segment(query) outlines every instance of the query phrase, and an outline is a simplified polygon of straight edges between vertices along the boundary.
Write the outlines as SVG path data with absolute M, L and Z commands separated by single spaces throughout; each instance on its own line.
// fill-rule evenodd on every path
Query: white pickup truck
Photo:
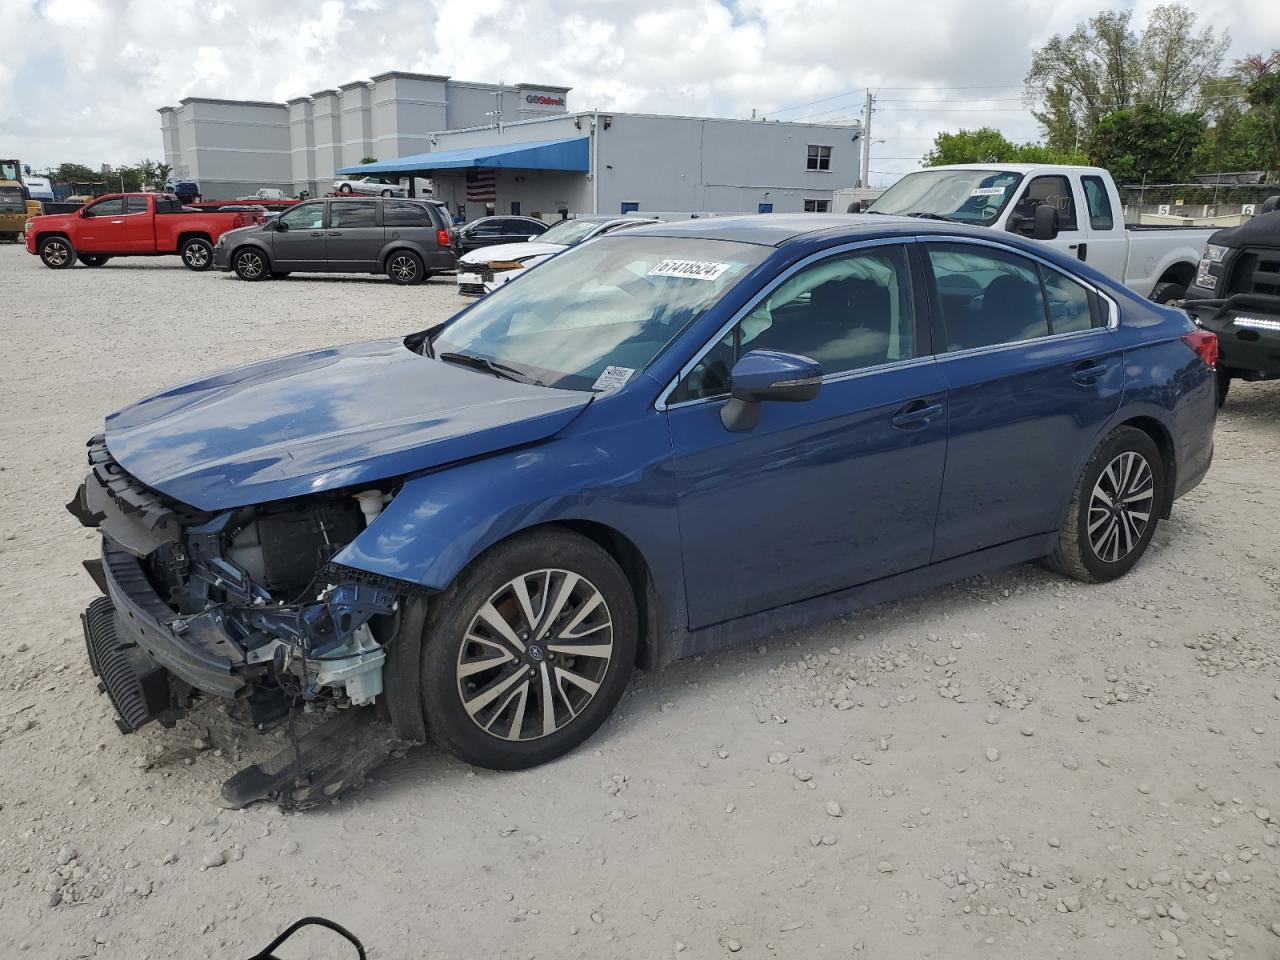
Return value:
M 1097 167 L 991 163 L 932 167 L 906 175 L 879 197 L 866 212 L 939 219 L 1015 232 L 1035 238 L 1090 265 L 1154 301 L 1170 304 L 1185 297 L 1210 234 L 1217 229 L 1173 226 L 1126 226 L 1117 187 L 1107 171 Z

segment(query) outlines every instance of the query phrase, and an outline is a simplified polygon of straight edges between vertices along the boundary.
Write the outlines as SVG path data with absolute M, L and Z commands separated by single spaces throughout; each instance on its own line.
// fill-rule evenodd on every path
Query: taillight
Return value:
M 437 228 L 437 244 L 441 247 L 450 247 L 452 242 L 450 231 L 444 228 Z
M 1182 341 L 1196 353 L 1209 368 L 1216 369 L 1219 356 L 1219 344 L 1217 334 L 1201 328 L 1181 336 Z

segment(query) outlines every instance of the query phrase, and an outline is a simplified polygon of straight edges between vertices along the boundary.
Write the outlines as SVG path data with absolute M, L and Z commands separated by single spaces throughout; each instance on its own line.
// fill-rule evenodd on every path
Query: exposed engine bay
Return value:
M 81 521 L 102 533 L 102 558 L 85 564 L 105 595 L 83 618 L 90 659 L 119 714 L 118 726 L 127 733 L 154 719 L 170 725 L 203 693 L 246 702 L 254 726 L 265 730 L 291 717 L 292 711 L 325 712 L 373 705 L 382 694 L 388 646 L 395 641 L 407 585 L 335 564 L 333 558 L 364 531 L 394 494 L 395 489 L 340 490 L 209 514 L 173 502 L 137 482 L 114 461 L 101 436 L 89 442 L 90 472 L 67 509 Z

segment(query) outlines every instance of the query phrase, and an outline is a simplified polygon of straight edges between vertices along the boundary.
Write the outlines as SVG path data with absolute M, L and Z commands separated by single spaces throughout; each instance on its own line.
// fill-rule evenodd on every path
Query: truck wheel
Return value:
M 180 256 L 185 266 L 192 271 L 200 272 L 208 270 L 212 264 L 213 248 L 209 241 L 203 238 L 196 237 L 185 240 L 180 248 Z
M 421 692 L 427 728 L 438 744 L 464 761 L 493 769 L 522 770 L 558 757 L 586 740 L 606 719 L 622 695 L 635 658 L 638 640 L 638 617 L 630 583 L 613 558 L 594 542 L 568 531 L 538 531 L 518 536 L 486 552 L 460 574 L 429 611 L 422 631 Z M 419 637 L 402 636 L 400 642 L 419 642 Z
M 39 249 L 39 256 L 46 266 L 52 269 L 63 269 L 73 266 L 77 261 L 77 255 L 71 243 L 65 237 L 50 237 L 41 242 Z
M 235 274 L 238 278 L 248 281 L 257 281 L 266 278 L 269 274 L 269 266 L 266 256 L 258 250 L 252 247 L 244 247 L 234 253 L 232 261 Z
M 1143 555 L 1155 531 L 1167 494 L 1163 459 L 1153 440 L 1144 432 L 1132 427 L 1120 427 L 1107 436 L 1098 446 L 1081 474 L 1057 543 L 1046 565 L 1074 579 L 1096 583 L 1112 580 L 1128 572 Z
M 1185 298 L 1186 294 L 1186 287 L 1176 282 L 1168 281 L 1169 282 L 1158 283 L 1153 289 L 1149 297 L 1150 300 L 1162 305 L 1173 306 L 1176 302 Z
M 79 258 L 79 262 L 88 267 L 99 267 L 105 265 L 111 257 L 105 255 L 95 254 L 82 254 Z
M 1226 367 L 1219 366 L 1215 372 L 1216 380 L 1216 394 L 1217 404 L 1219 408 L 1223 406 L 1228 394 L 1232 377 L 1230 372 Z
M 414 285 L 423 282 L 426 278 L 425 268 L 422 259 L 416 254 L 408 250 L 398 250 L 392 252 L 388 257 L 386 263 L 386 273 L 394 283 L 401 285 Z

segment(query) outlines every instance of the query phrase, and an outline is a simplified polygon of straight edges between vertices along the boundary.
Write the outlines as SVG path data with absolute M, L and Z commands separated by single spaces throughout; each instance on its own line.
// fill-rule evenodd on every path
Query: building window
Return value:
M 521 201 L 511 201 L 511 215 L 518 216 L 521 214 Z
M 804 199 L 804 212 L 818 212 L 825 213 L 830 211 L 830 200 L 824 199 Z
M 624 215 L 637 212 L 639 211 L 639 202 L 629 202 L 625 201 L 621 203 L 621 214 Z
M 762 214 L 773 213 L 773 204 L 770 202 L 762 202 L 758 204 L 758 213 Z
M 807 170 L 814 171 L 829 171 L 831 162 L 831 146 L 809 145 L 807 149 Z

